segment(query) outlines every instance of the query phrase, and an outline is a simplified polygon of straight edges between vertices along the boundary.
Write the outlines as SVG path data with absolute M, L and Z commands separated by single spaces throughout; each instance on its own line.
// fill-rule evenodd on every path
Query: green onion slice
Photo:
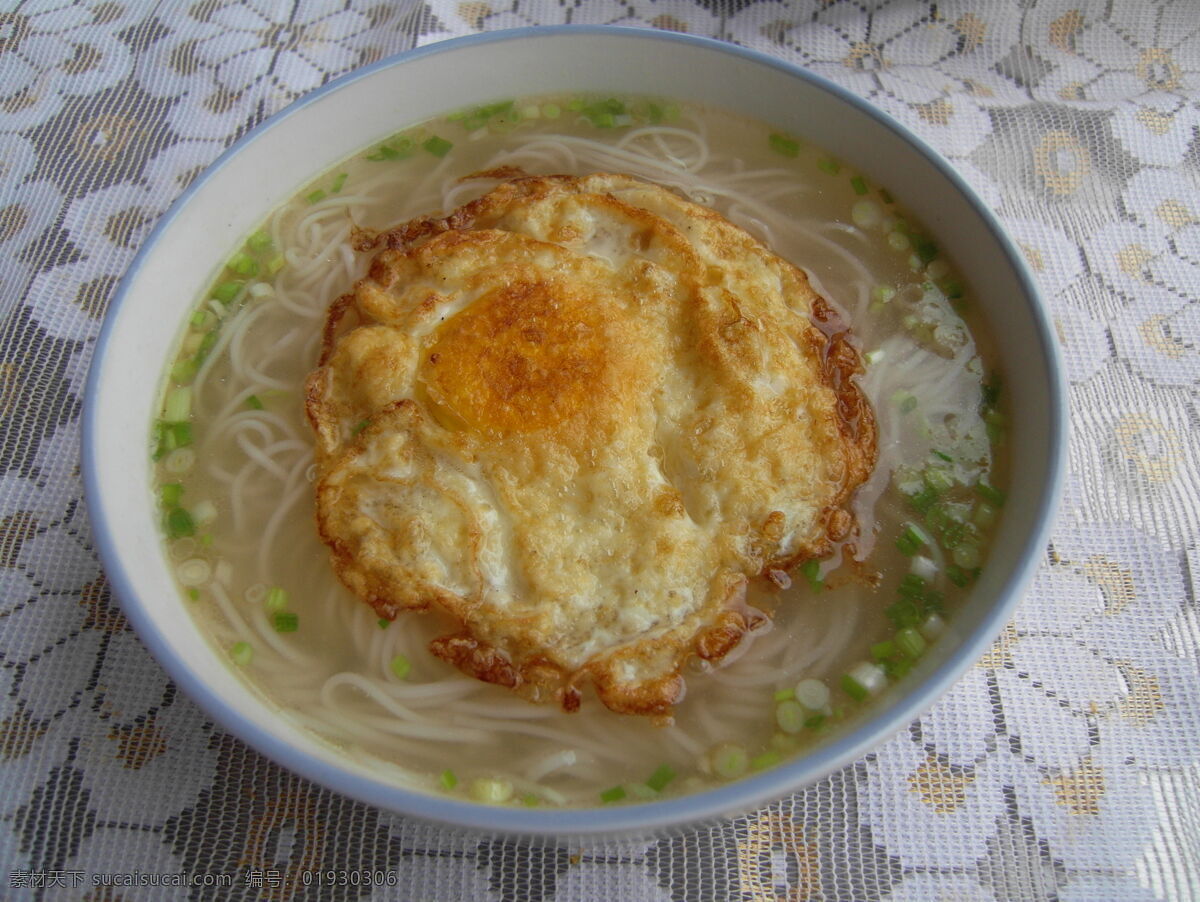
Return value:
M 243 667 L 249 665 L 252 659 L 253 653 L 252 647 L 247 642 L 239 641 L 230 648 L 230 655 L 235 664 Z
M 768 141 L 770 148 L 778 154 L 788 157 L 796 157 L 799 153 L 800 147 L 798 142 L 781 134 L 774 133 L 769 136 Z
M 626 797 L 626 791 L 622 785 L 617 785 L 600 792 L 600 800 L 605 803 L 611 803 L 619 801 Z
M 437 135 L 433 135 L 422 143 L 422 148 L 432 155 L 440 158 L 445 156 L 452 149 L 453 143 Z
M 169 538 L 174 539 L 192 536 L 195 532 L 195 524 L 190 514 L 184 509 L 180 507 L 174 507 L 168 513 L 166 519 L 166 530 Z
M 397 655 L 391 659 L 390 666 L 391 671 L 399 680 L 405 680 L 409 675 L 411 671 L 411 663 L 407 657 L 403 655 Z
M 665 763 L 660 765 L 650 777 L 646 781 L 646 785 L 657 792 L 661 792 L 677 775 L 674 769 L 668 764 Z

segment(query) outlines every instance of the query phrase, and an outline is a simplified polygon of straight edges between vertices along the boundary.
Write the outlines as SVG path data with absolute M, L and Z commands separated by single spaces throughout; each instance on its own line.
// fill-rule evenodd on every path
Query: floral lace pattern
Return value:
M 1200 817 L 1200 620 L 1196 617 L 1200 507 L 1200 169 L 1200 20 L 1193 0 L 1039 0 L 1032 2 L 877 0 L 408 0 L 218 0 L 150 6 L 123 0 L 16 0 L 0 12 L 0 854 L 5 899 L 319 898 L 301 877 L 316 870 L 393 871 L 403 889 L 327 888 L 322 898 L 594 899 L 1167 899 L 1196 893 L 1200 848 L 1189 825 Z M 860 762 L 764 810 L 667 840 L 575 846 L 474 837 L 410 822 L 344 799 L 284 772 L 211 724 L 148 657 L 112 600 L 92 545 L 77 468 L 81 391 L 98 329 L 117 282 L 161 212 L 231 141 L 302 94 L 357 67 L 412 47 L 484 30 L 552 24 L 612 24 L 672 30 L 725 39 L 811 69 L 887 110 L 947 156 L 997 212 L 1021 247 L 1043 288 L 1063 351 L 1072 407 L 1069 495 L 1040 569 L 1018 613 L 992 648 L 934 709 Z M 98 888 L 94 874 L 165 874 L 175 886 Z M 230 875 L 231 887 L 203 887 L 204 875 Z

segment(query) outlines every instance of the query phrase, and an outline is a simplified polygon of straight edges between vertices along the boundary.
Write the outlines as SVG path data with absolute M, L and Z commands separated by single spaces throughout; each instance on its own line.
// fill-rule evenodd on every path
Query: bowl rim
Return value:
M 1063 367 L 1041 294 L 1026 262 L 986 203 L 938 151 L 887 113 L 833 82 L 790 62 L 722 40 L 639 27 L 588 25 L 559 25 L 505 29 L 443 40 L 392 55 L 343 75 L 302 96 L 252 129 L 222 152 L 172 203 L 145 239 L 115 291 L 96 342 L 83 397 L 81 458 L 84 492 L 93 528 L 93 539 L 113 593 L 140 638 L 163 669 L 212 720 L 278 764 L 322 786 L 372 806 L 460 828 L 510 835 L 607 836 L 660 832 L 732 816 L 794 792 L 859 759 L 929 709 L 988 648 L 1010 618 L 1034 572 L 1052 525 L 1064 479 L 1068 421 Z M 997 598 L 970 634 L 913 689 L 860 720 L 836 738 L 792 760 L 727 784 L 674 798 L 631 805 L 562 809 L 491 806 L 443 797 L 332 766 L 304 748 L 289 743 L 229 706 L 222 695 L 172 653 L 172 639 L 158 628 L 133 589 L 132 573 L 119 549 L 117 522 L 106 505 L 95 453 L 103 426 L 96 416 L 102 386 L 100 375 L 126 296 L 163 233 L 218 170 L 273 128 L 319 99 L 378 72 L 428 56 L 486 44 L 566 35 L 589 38 L 680 42 L 775 69 L 829 94 L 893 133 L 929 162 L 980 218 L 1005 257 L 1025 295 L 1038 340 L 1038 353 L 1048 372 L 1047 484 L 1034 512 L 1034 527 L 1022 541 L 1015 565 L 997 591 Z M 259 701 L 270 708 L 273 703 L 259 695 Z

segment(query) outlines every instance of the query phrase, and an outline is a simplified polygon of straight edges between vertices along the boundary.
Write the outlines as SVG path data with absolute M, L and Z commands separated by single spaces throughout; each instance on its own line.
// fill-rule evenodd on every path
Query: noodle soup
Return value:
M 234 252 L 191 317 L 173 362 L 153 440 L 167 548 L 201 631 L 253 685 L 296 722 L 403 785 L 495 803 L 568 806 L 634 801 L 694 790 L 772 766 L 840 729 L 873 704 L 922 657 L 985 564 L 987 540 L 1004 501 L 1000 463 L 1004 424 L 999 384 L 972 320 L 969 288 L 929 235 L 897 209 L 888 193 L 810 144 L 728 113 L 647 98 L 549 97 L 491 104 L 431 121 L 372 146 L 307 185 Z M 695 667 L 670 725 L 610 712 L 588 693 L 576 713 L 534 704 L 467 676 L 428 653 L 429 642 L 452 626 L 433 612 L 383 620 L 337 581 L 313 522 L 313 440 L 304 416 L 304 380 L 318 358 L 327 307 L 364 274 L 372 256 L 354 250 L 364 237 L 422 214 L 450 211 L 496 183 L 466 175 L 502 167 L 538 174 L 625 173 L 664 186 L 717 211 L 807 272 L 815 288 L 850 323 L 867 368 L 860 384 L 876 409 L 879 461 L 852 503 L 860 531 L 826 560 L 805 562 L 787 578 L 754 584 L 755 603 L 776 613 L 717 667 Z

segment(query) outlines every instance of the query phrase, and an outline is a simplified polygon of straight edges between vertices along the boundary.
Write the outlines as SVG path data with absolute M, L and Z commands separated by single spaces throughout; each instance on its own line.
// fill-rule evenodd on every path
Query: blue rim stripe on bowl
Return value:
M 276 762 L 301 775 L 358 800 L 439 822 L 503 833 L 577 835 L 629 832 L 647 833 L 729 815 L 782 796 L 853 762 L 926 711 L 988 647 L 1010 618 L 1046 544 L 1063 478 L 1066 443 L 1065 392 L 1061 361 L 1043 307 L 1037 303 L 1032 311 L 1041 353 L 1050 370 L 1047 487 L 1036 514 L 1037 527 L 1025 539 L 1000 593 L 1003 602 L 987 612 L 971 640 L 962 644 L 927 677 L 921 691 L 901 697 L 884 714 L 852 728 L 825 745 L 774 768 L 701 793 L 632 806 L 579 810 L 496 808 L 441 797 L 331 768 L 322 761 L 290 746 L 252 720 L 230 710 L 205 681 L 171 654 L 168 639 L 132 599 L 132 581 L 110 537 L 119 527 L 99 500 L 102 494 L 94 451 L 102 425 L 95 418 L 100 373 L 119 309 L 134 278 L 163 233 L 200 188 L 245 146 L 316 100 L 376 72 L 430 55 L 468 46 L 546 36 L 587 35 L 679 42 L 713 50 L 781 71 L 838 98 L 894 133 L 935 167 L 978 214 L 1003 251 L 1028 297 L 1039 299 L 1037 286 L 1024 260 L 986 204 L 940 154 L 885 113 L 836 84 L 785 61 L 718 40 L 649 29 L 606 26 L 546 26 L 484 33 L 443 41 L 391 56 L 329 82 L 266 120 L 229 147 L 174 202 L 153 229 L 116 290 L 98 339 L 85 391 L 82 424 L 82 474 L 97 547 L 115 595 L 144 643 L 173 680 L 215 721 Z

